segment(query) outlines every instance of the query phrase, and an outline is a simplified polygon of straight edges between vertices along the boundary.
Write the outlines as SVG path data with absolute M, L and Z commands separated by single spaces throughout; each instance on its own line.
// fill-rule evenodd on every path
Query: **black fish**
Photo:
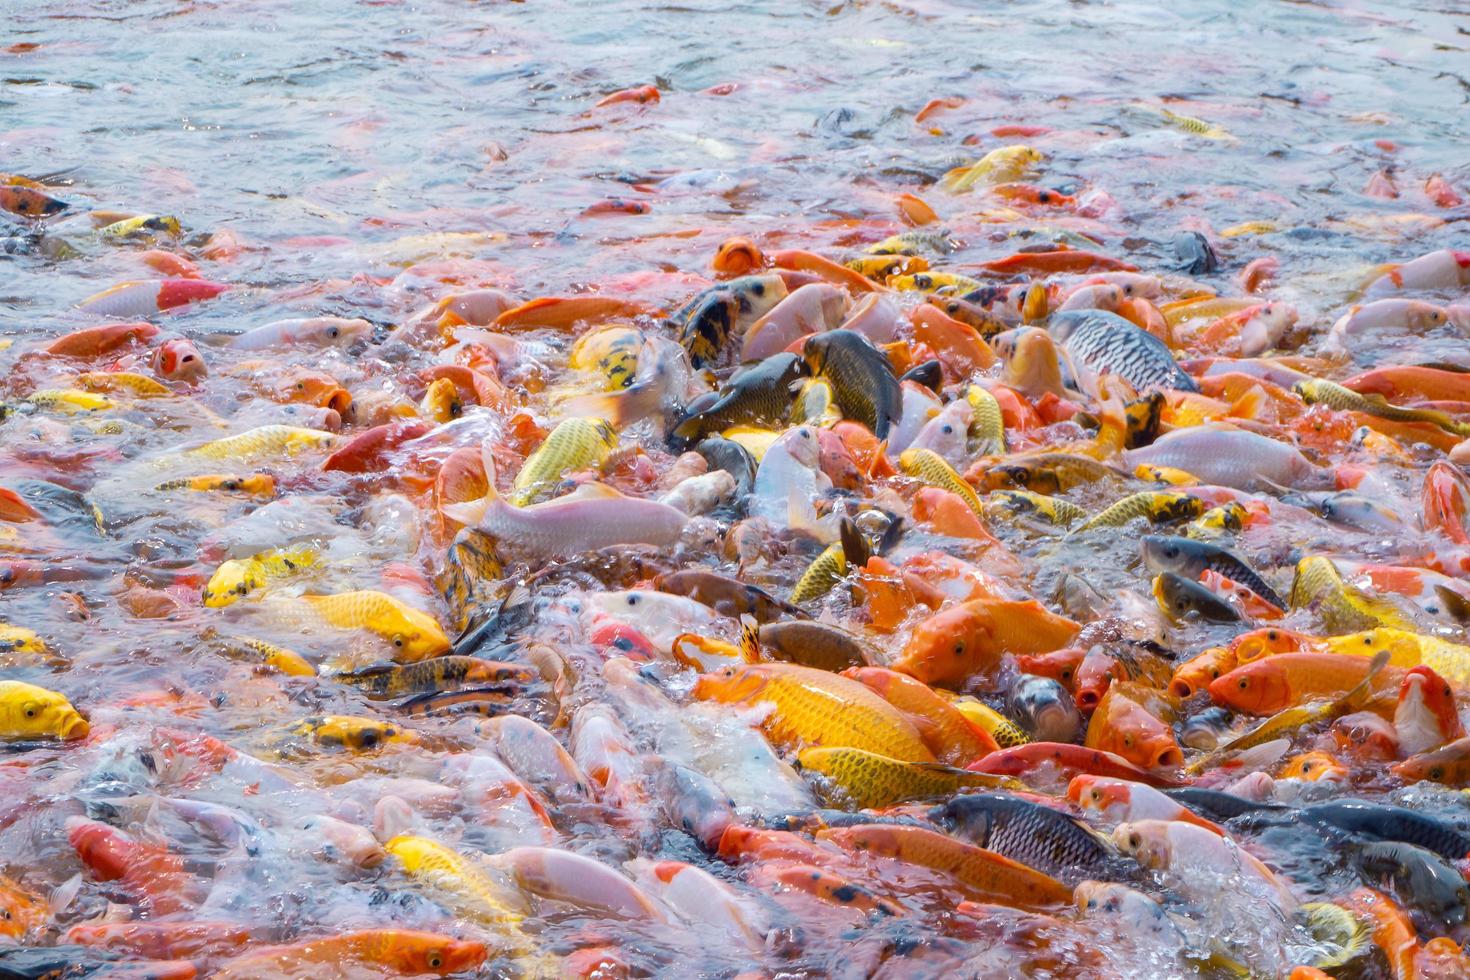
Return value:
M 1176 236 L 1172 243 L 1173 250 L 1180 263 L 1174 267 L 1179 271 L 1189 275 L 1209 274 L 1216 271 L 1219 265 L 1217 256 L 1209 242 L 1202 234 L 1192 231 L 1187 231 Z
M 1226 821 L 1245 814 L 1261 811 L 1284 811 L 1288 808 L 1280 804 L 1254 801 L 1228 792 L 1204 788 L 1187 787 L 1162 790 L 1169 796 L 1196 813 L 1200 813 L 1216 821 Z
M 768 425 L 784 422 L 794 399 L 793 384 L 806 373 L 806 365 L 799 356 L 782 351 L 730 376 L 713 399 L 706 401 L 704 397 L 689 406 L 673 428 L 673 436 L 685 444 L 697 440 L 705 434 L 741 424 Z
M 1148 535 L 1142 539 L 1142 554 L 1146 565 L 1156 573 L 1170 571 L 1195 580 L 1206 570 L 1213 570 L 1250 589 L 1267 601 L 1283 609 L 1287 608 L 1287 603 L 1243 560 L 1228 550 L 1206 542 L 1176 536 Z
M 693 447 L 706 461 L 711 470 L 726 470 L 736 479 L 736 496 L 743 496 L 751 492 L 758 464 L 747 449 L 732 440 L 717 436 L 709 436 Z
M 1084 824 L 1059 811 L 1003 793 L 978 793 L 958 796 L 930 811 L 930 818 L 975 844 L 1052 875 L 1069 884 L 1089 878 L 1113 879 L 1134 869 Z
M 867 426 L 879 440 L 885 439 L 901 414 L 901 389 L 890 360 L 863 335 L 852 330 L 838 329 L 819 334 L 809 339 L 804 348 L 805 361 L 812 374 L 826 379 L 831 385 L 836 402 L 843 415 Z
M 1303 820 L 1331 825 L 1343 830 L 1381 840 L 1406 842 L 1425 848 L 1451 860 L 1460 860 L 1470 857 L 1470 833 L 1460 829 L 1446 820 L 1403 807 L 1357 800 L 1345 800 L 1319 803 L 1303 809 L 1300 814 Z

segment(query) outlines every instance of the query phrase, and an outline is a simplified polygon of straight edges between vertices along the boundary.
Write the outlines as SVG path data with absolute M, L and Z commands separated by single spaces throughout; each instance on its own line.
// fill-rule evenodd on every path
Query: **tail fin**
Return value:
M 845 559 L 849 568 L 863 568 L 872 556 L 871 545 L 851 517 L 843 516 L 839 524 L 839 533 Z
M 439 509 L 443 515 L 467 527 L 476 527 L 483 519 L 491 504 L 500 499 L 496 484 L 497 473 L 493 447 L 490 439 L 485 439 L 481 445 L 481 454 L 486 476 L 487 488 L 486 494 L 478 500 L 441 504 Z

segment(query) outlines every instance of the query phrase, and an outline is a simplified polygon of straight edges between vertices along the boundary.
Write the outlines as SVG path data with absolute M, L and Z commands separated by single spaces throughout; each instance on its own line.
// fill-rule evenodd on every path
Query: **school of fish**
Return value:
M 455 221 L 408 190 L 355 185 L 383 212 L 352 233 L 277 236 L 253 229 L 247 196 L 231 218 L 195 216 L 183 169 L 133 201 L 1 130 L 0 269 L 81 282 L 5 308 L 0 363 L 0 978 L 690 977 L 1461 978 L 1470 970 L 1470 522 L 1470 169 L 1429 169 L 1370 118 L 1342 163 L 1363 186 L 1315 222 L 1269 206 L 1225 160 L 1265 155 L 1244 102 L 1114 93 L 1121 128 L 1052 104 L 1042 125 L 950 77 L 926 101 L 886 97 L 878 136 L 825 116 L 816 129 L 895 150 L 886 168 L 855 162 L 821 209 L 789 210 L 706 137 L 675 127 L 760 84 L 675 85 L 664 78 L 623 87 L 593 83 L 569 111 L 595 156 L 636 132 L 724 159 L 718 167 L 619 174 L 616 194 L 560 200 L 562 230 Z M 1169 207 L 1143 204 L 1116 168 L 1128 152 L 1158 160 Z M 1372 254 L 1303 252 L 1329 235 Z M 313 251 L 360 270 L 311 276 Z M 533 14 L 473 13 L 508 29 Z M 50 41 L 5 56 L 45 60 Z

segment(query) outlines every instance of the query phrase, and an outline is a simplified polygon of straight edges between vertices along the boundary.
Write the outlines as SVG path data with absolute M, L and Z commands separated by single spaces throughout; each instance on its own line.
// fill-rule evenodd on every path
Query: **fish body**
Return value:
M 946 796 L 963 787 L 992 787 L 1004 778 L 933 763 L 906 762 L 861 749 L 846 747 L 814 747 L 801 750 L 797 757 L 801 769 L 827 778 L 853 806 L 864 809 L 880 808 L 898 803 Z
M 941 186 L 954 193 L 966 192 L 978 184 L 987 185 L 1013 183 L 1025 177 L 1044 157 L 1043 153 L 1025 145 L 1002 146 L 991 151 L 973 164 L 951 170 L 941 178 Z
M 1145 565 L 1156 573 L 1171 571 L 1195 580 L 1207 570 L 1217 572 L 1249 588 L 1258 595 L 1280 608 L 1286 608 L 1286 602 L 1242 559 L 1230 551 L 1209 543 L 1185 538 L 1148 535 L 1142 539 L 1141 550 Z
M 1335 699 L 1353 688 L 1374 671 L 1372 662 L 1364 658 L 1328 653 L 1280 653 L 1237 667 L 1212 682 L 1208 689 L 1213 700 L 1237 711 L 1259 715 L 1270 715 L 1313 700 Z M 1401 676 L 1397 670 L 1383 670 L 1381 684 L 1391 684 L 1396 689 Z
M 1154 523 L 1183 522 L 1203 515 L 1206 506 L 1204 501 L 1184 491 L 1142 491 L 1120 499 L 1092 516 L 1077 528 L 1078 532 L 1100 527 L 1116 527 L 1124 525 L 1137 518 L 1143 517 Z
M 1072 890 L 1053 877 L 994 851 L 971 844 L 927 828 L 890 824 L 861 824 L 818 831 L 817 838 L 830 841 L 841 847 L 871 855 L 893 858 L 949 874 L 981 901 L 996 901 L 1025 908 L 1044 908 L 1068 903 Z
M 221 635 L 209 629 L 205 635 L 216 642 L 224 652 L 242 657 L 257 662 L 288 676 L 316 676 L 317 668 L 296 652 L 261 639 L 238 635 Z
M 357 753 L 370 752 L 388 744 L 418 742 L 417 732 L 373 718 L 343 715 L 318 715 L 305 718 L 286 726 L 280 734 L 280 741 L 284 744 L 294 740 L 303 740 L 324 748 L 344 749 Z
M 999 747 L 1005 748 L 1027 743 L 1030 739 L 1026 732 L 1015 722 L 1000 712 L 981 701 L 967 697 L 959 697 L 952 702 L 953 707 L 975 726 L 987 732 Z
M 475 970 L 485 962 L 489 950 L 483 942 L 457 939 L 447 935 L 391 928 L 338 933 L 310 938 L 291 945 L 255 947 L 238 957 L 222 962 L 212 975 L 220 980 L 252 980 L 263 977 L 308 976 L 332 976 L 347 968 L 355 967 L 381 975 L 400 976 L 430 975 L 447 977 Z
M 811 668 L 782 663 L 731 666 L 701 676 L 692 693 L 697 699 L 752 706 L 767 701 L 775 706 L 762 725 L 773 742 L 786 747 L 809 746 L 859 748 L 905 762 L 935 762 L 933 756 L 903 714 L 859 682 Z
M 492 926 L 517 924 L 525 917 L 525 903 L 512 884 L 503 880 L 489 868 L 432 839 L 414 835 L 399 835 L 386 842 L 384 849 L 397 860 L 407 875 L 437 896 L 444 896 L 457 912 L 478 922 Z
M 969 433 L 976 452 L 981 455 L 998 455 L 1006 453 L 1006 438 L 1001 407 L 993 394 L 979 385 L 968 385 L 964 396 L 972 408 L 972 418 Z
M 767 357 L 755 365 L 737 372 L 724 384 L 711 402 L 689 411 L 675 423 L 673 433 L 681 438 L 692 441 L 735 425 L 776 425 L 784 420 L 792 406 L 795 393 L 793 387 L 806 371 L 805 362 L 794 353 L 780 352 Z
M 1040 516 L 1052 525 L 1066 526 L 1088 518 L 1087 512 L 1081 507 L 1065 499 L 1024 490 L 997 490 L 988 494 L 984 501 L 986 512 L 993 515 L 997 510 L 1009 514 Z
M 305 595 L 301 598 L 323 622 L 336 629 L 364 629 L 376 634 L 393 646 L 395 659 L 411 663 L 449 650 L 450 643 L 435 619 L 422 611 L 410 607 L 388 594 L 372 590 L 359 590 L 332 595 Z
M 1310 486 L 1315 480 L 1319 485 L 1326 477 L 1293 446 L 1269 437 L 1221 423 L 1211 423 L 1172 431 L 1148 446 L 1122 453 L 1124 465 L 1131 469 L 1141 464 L 1166 467 L 1190 473 L 1203 482 L 1246 490 L 1260 488 L 1264 482 L 1293 487 Z
M 1290 598 L 1291 608 L 1312 607 L 1331 631 L 1342 633 L 1384 627 L 1413 632 L 1413 624 L 1395 604 L 1346 582 L 1333 562 L 1324 556 L 1309 556 L 1298 562 Z
M 1015 861 L 1050 874 L 1070 884 L 1089 878 L 1110 877 L 1118 871 L 1121 863 L 1113 849 L 1088 827 L 1067 814 L 1008 793 L 988 792 L 961 795 L 931 810 L 931 819 L 978 846 L 998 852 Z
M 1323 404 L 1338 410 L 1357 412 L 1394 421 L 1430 423 L 1456 435 L 1470 435 L 1470 427 L 1453 419 L 1446 413 L 1428 409 L 1405 408 L 1391 404 L 1380 394 L 1364 394 L 1339 384 L 1321 378 L 1296 383 L 1292 390 L 1298 394 L 1309 404 Z
M 618 444 L 618 434 L 606 420 L 592 418 L 568 418 L 558 424 L 535 451 L 528 457 L 514 479 L 508 499 L 513 506 L 524 506 L 548 495 L 565 473 L 600 465 Z
M 1063 647 L 1075 636 L 1079 626 L 1073 621 L 1051 613 L 1034 600 L 974 599 L 933 615 L 917 625 L 892 667 L 927 683 L 960 688 L 973 674 L 994 668 L 1004 653 L 1043 653 Z
M 273 321 L 239 335 L 229 343 L 232 348 L 247 350 L 261 350 L 284 346 L 296 346 L 320 348 L 345 347 L 372 336 L 373 325 L 365 319 L 334 317 L 313 317 Z
M 169 215 L 145 214 L 113 222 L 99 229 L 97 234 L 103 239 L 153 238 L 157 232 L 176 239 L 182 232 L 181 224 L 176 216 Z
M 226 561 L 214 572 L 204 590 L 204 606 L 212 608 L 222 608 L 270 584 L 311 569 L 319 563 L 320 555 L 315 548 L 297 547 L 259 553 L 248 559 Z
M 674 507 L 652 500 L 624 495 L 611 487 L 596 483 L 584 484 L 565 496 L 518 508 L 498 494 L 491 479 L 484 499 L 466 504 L 440 506 L 443 513 L 488 534 L 500 547 L 533 558 L 571 557 L 589 551 L 624 544 L 671 545 L 679 539 L 690 516 Z
M 932 450 L 924 448 L 909 448 L 900 455 L 899 466 L 904 473 L 929 485 L 938 487 L 959 496 L 977 516 L 983 518 L 984 508 L 973 487 L 961 477 L 944 458 Z
M 212 282 L 200 279 L 165 279 L 122 282 L 81 301 L 78 305 L 80 311 L 104 317 L 142 317 L 214 298 L 230 288 L 227 284 Z
M 470 656 L 448 655 L 402 665 L 381 665 L 337 676 L 339 680 L 367 691 L 370 697 L 387 698 L 442 691 L 461 684 L 478 684 L 527 683 L 540 678 L 539 674 L 525 665 L 485 660 Z
M 1116 373 L 1140 393 L 1159 388 L 1198 393 L 1198 384 L 1180 368 L 1168 348 L 1159 340 L 1120 316 L 1100 310 L 1080 310 L 1055 314 L 1047 327 L 1052 338 L 1066 350 L 1077 369 L 1085 368 L 1095 377 Z M 1083 389 L 1097 395 L 1096 383 L 1083 382 Z
M 803 350 L 803 357 L 810 373 L 830 382 L 843 416 L 863 424 L 880 440 L 886 439 L 902 414 L 902 391 L 891 362 L 863 335 L 853 331 L 838 329 L 814 336 L 808 340 Z
M 186 451 L 185 456 L 215 460 L 248 461 L 262 458 L 282 456 L 291 457 L 306 451 L 330 448 L 338 444 L 340 436 L 319 430 L 282 425 L 266 425 L 232 436 L 210 442 Z

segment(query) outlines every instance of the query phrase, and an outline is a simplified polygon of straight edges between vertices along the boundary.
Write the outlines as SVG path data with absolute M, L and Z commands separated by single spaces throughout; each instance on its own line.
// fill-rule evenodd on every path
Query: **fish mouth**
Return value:
M 1184 761 L 1182 751 L 1175 746 L 1165 746 L 1154 755 L 1151 764 L 1151 768 L 1177 768 L 1183 765 Z
M 90 733 L 90 723 L 79 714 L 74 714 L 59 727 L 59 733 L 62 740 L 69 741 L 84 738 Z

